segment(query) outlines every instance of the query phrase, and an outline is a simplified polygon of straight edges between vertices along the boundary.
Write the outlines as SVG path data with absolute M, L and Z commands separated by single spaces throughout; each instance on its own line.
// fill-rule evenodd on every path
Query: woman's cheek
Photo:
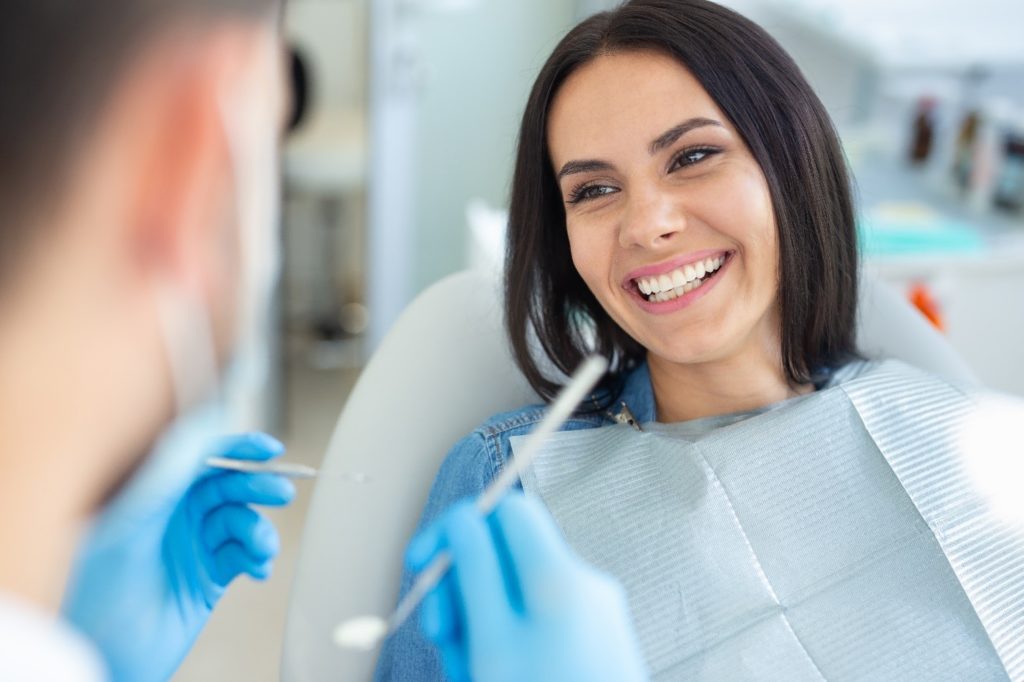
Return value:
M 587 285 L 592 288 L 592 277 L 595 264 L 594 247 L 593 240 L 584 239 L 582 235 L 586 232 L 580 226 L 570 223 L 568 227 L 568 233 L 571 255 L 574 266 Z
M 618 220 L 613 211 L 603 211 L 598 216 L 590 215 L 567 218 L 567 232 L 572 260 L 575 268 L 589 290 L 608 313 L 614 317 L 614 312 L 621 304 L 621 285 L 619 278 L 625 272 L 624 265 L 618 261 L 623 255 L 619 245 Z

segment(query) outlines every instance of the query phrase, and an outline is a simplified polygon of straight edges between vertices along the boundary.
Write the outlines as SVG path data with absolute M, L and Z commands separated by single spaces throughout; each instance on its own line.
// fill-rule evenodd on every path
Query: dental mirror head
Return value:
M 369 651 L 375 648 L 386 635 L 388 631 L 386 620 L 375 616 L 364 616 L 350 619 L 339 625 L 333 633 L 334 642 L 338 647 Z

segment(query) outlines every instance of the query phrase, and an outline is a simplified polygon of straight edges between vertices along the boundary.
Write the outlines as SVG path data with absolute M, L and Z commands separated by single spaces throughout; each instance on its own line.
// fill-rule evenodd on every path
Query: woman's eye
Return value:
M 568 199 L 568 203 L 575 204 L 585 201 L 598 198 L 616 192 L 616 188 L 610 186 L 598 185 L 586 185 L 575 189 L 571 192 Z
M 719 152 L 720 150 L 708 147 L 686 149 L 674 158 L 670 171 L 683 167 L 694 165 Z

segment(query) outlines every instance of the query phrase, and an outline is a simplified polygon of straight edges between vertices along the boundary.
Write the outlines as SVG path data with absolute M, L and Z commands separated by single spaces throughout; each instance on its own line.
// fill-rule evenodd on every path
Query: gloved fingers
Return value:
M 453 572 L 449 572 L 434 590 L 429 593 L 422 603 L 420 612 L 421 626 L 425 636 L 434 644 L 440 657 L 448 682 L 471 682 L 472 678 L 470 674 L 468 645 L 466 637 L 462 602 L 459 597 Z
M 466 620 L 464 626 L 467 633 L 492 633 L 505 632 L 510 625 L 506 620 L 511 614 L 511 605 L 495 540 L 487 523 L 472 502 L 464 502 L 457 505 L 445 515 L 441 522 L 453 565 L 452 571 L 457 594 Z
M 218 585 L 225 587 L 231 583 L 238 575 L 245 573 L 258 580 L 264 580 L 270 576 L 272 568 L 272 559 L 256 560 L 239 544 L 234 542 L 229 542 L 218 548 L 213 555 L 212 580 Z
M 280 549 L 280 541 L 276 529 L 268 519 L 249 507 L 242 505 L 226 505 L 215 510 L 206 516 L 201 530 L 203 543 L 209 552 L 215 553 L 218 548 L 229 543 L 235 543 L 242 547 L 253 560 L 260 563 L 276 556 Z
M 461 643 L 450 642 L 439 646 L 439 650 L 445 672 L 449 682 L 471 682 L 472 678 L 470 674 L 468 654 L 465 644 Z
M 285 452 L 285 447 L 280 441 L 267 434 L 259 432 L 252 432 L 248 433 L 226 436 L 216 440 L 209 455 L 247 460 L 265 461 L 279 456 Z
M 451 640 L 461 628 L 458 622 L 462 617 L 452 571 L 448 571 L 438 584 L 424 598 L 419 608 L 419 620 L 421 629 L 426 637 L 439 647 Z M 442 523 L 433 523 L 415 537 L 408 546 L 405 557 L 406 564 L 410 571 L 417 574 L 425 569 L 440 551 L 447 549 Z
M 290 480 L 277 474 L 261 473 L 224 472 L 203 479 L 196 483 L 188 494 L 190 510 L 196 517 L 200 518 L 214 509 L 225 504 L 241 503 L 268 506 L 284 506 L 290 503 L 295 495 L 295 486 Z
M 450 571 L 441 581 L 424 599 L 420 607 L 420 625 L 425 636 L 437 646 L 441 647 L 456 641 L 460 638 L 462 630 L 461 623 L 462 618 L 461 607 L 455 589 L 454 579 Z
M 528 611 L 559 603 L 562 592 L 566 584 L 566 577 L 571 576 L 576 564 L 575 558 L 559 530 L 550 516 L 540 503 L 520 493 L 510 493 L 496 507 L 491 518 L 497 534 L 504 540 L 503 548 L 510 579 L 521 597 L 523 609 Z
M 425 569 L 434 558 L 438 552 L 447 548 L 444 532 L 444 525 L 439 521 L 431 524 L 426 528 L 418 533 L 410 542 L 406 549 L 405 560 L 406 565 L 413 573 L 418 573 Z
M 273 559 L 269 559 L 261 564 L 250 564 L 245 571 L 252 579 L 259 581 L 264 581 L 270 578 L 273 572 Z
M 429 592 L 419 607 L 419 617 L 420 627 L 426 637 L 443 653 L 447 647 L 454 651 L 459 649 L 463 631 L 461 603 L 457 593 L 453 572 L 449 571 L 434 589 Z M 434 523 L 418 535 L 411 541 L 406 553 L 406 564 L 412 572 L 418 573 L 425 569 L 438 553 L 447 548 L 442 523 Z M 449 678 L 460 680 L 449 671 Z M 446 670 L 450 666 L 446 663 Z

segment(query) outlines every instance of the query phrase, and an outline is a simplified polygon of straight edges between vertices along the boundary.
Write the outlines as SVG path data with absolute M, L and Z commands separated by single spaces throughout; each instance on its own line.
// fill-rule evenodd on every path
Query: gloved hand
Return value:
M 241 572 L 262 580 L 270 575 L 272 560 L 279 551 L 279 540 L 274 525 L 248 505 L 287 505 L 294 496 L 294 487 L 288 479 L 277 475 L 204 470 L 181 500 L 137 529 L 134 540 L 111 546 L 84 546 L 63 608 L 68 619 L 99 646 L 109 666 L 113 681 L 167 680 L 182 662 L 228 584 Z M 279 442 L 261 433 L 221 439 L 208 454 L 251 460 L 269 460 L 285 450 Z
M 576 681 L 630 682 L 647 679 L 645 666 L 637 646 L 624 593 L 617 583 L 590 567 L 571 552 L 544 508 L 534 501 L 518 493 L 507 496 L 487 519 L 481 517 L 471 502 L 462 502 L 411 542 L 406 561 L 414 571 L 421 571 L 442 548 L 450 551 L 454 567 L 421 604 L 420 619 L 424 634 L 439 648 L 447 674 L 453 682 Z

